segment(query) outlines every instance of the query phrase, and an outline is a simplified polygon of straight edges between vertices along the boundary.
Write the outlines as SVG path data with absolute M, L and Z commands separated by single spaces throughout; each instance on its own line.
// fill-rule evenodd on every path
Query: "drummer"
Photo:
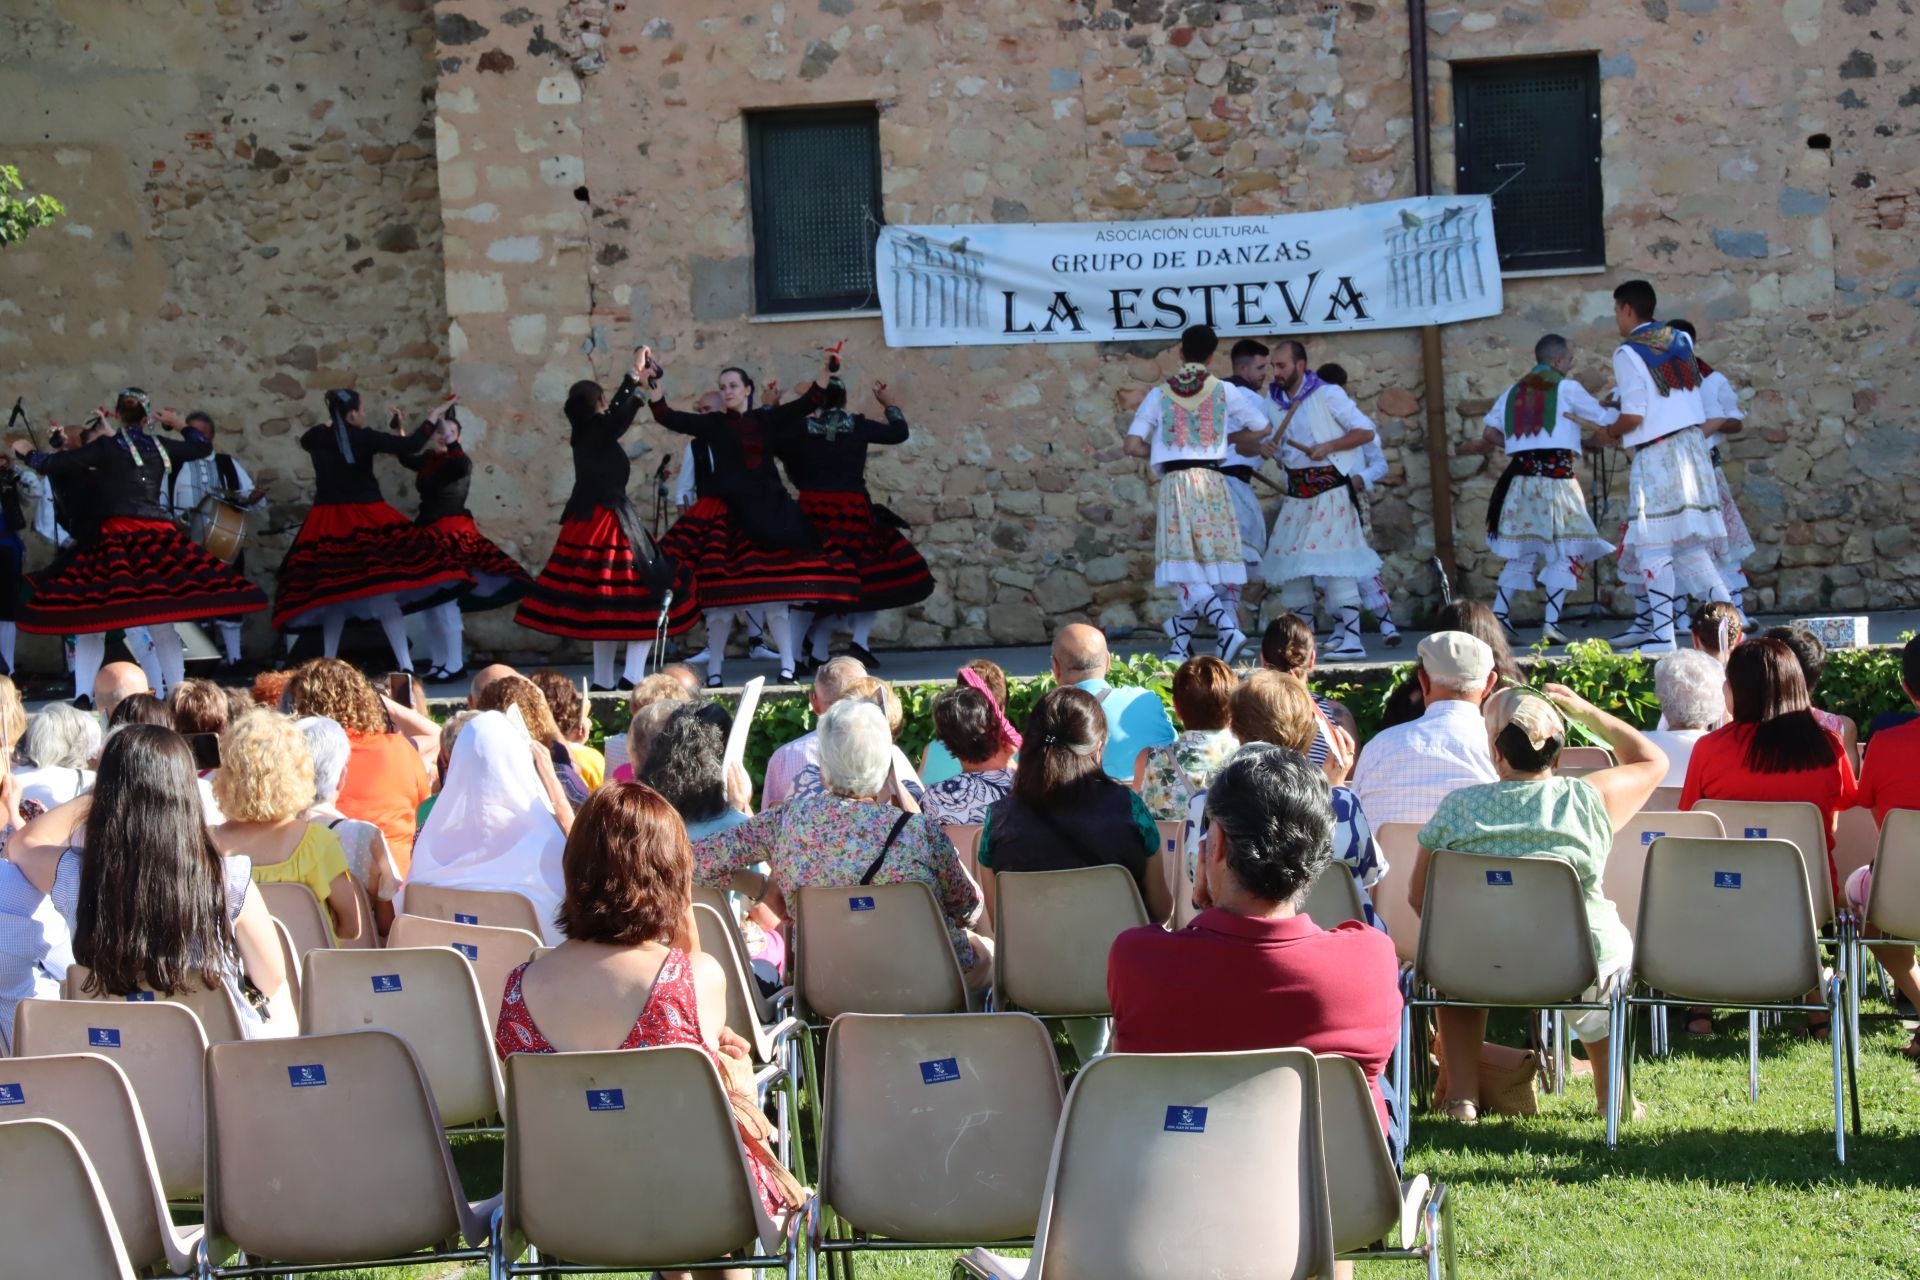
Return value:
M 236 457 L 219 449 L 214 420 L 206 410 L 195 410 L 187 414 L 182 424 L 202 432 L 215 443 L 216 452 L 212 456 L 180 465 L 175 473 L 171 497 L 172 512 L 198 537 L 194 522 L 195 512 L 209 495 L 243 512 L 255 515 L 266 512 L 265 487 L 256 483 Z M 236 677 L 241 660 L 242 623 L 237 617 L 214 620 L 222 651 L 219 678 Z M 233 565 L 239 572 L 246 573 L 244 547 Z M 161 411 L 162 424 L 177 428 L 182 422 L 168 422 L 172 410 Z

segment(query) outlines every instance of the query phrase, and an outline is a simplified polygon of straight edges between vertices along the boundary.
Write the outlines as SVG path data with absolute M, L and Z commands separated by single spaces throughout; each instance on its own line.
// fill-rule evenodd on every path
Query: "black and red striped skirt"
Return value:
M 662 551 L 693 570 L 702 609 L 735 608 L 776 602 L 817 602 L 855 607 L 860 595 L 860 577 L 851 558 L 832 548 L 768 548 L 749 539 L 720 498 L 701 497 L 670 527 L 661 542 Z
M 864 612 L 914 605 L 931 595 L 934 583 L 926 562 L 901 531 L 897 516 L 874 504 L 864 492 L 801 491 L 796 495 L 801 509 L 824 544 L 851 560 L 860 578 L 861 592 L 857 607 Z
M 386 502 L 324 504 L 313 506 L 280 567 L 272 622 L 281 631 L 319 626 L 321 612 L 345 606 L 351 616 L 373 616 L 366 603 L 383 596 L 397 596 L 403 611 L 412 612 L 454 597 L 473 580 L 434 534 L 415 525 Z
M 83 634 L 138 626 L 234 616 L 267 608 L 267 596 L 236 570 L 197 547 L 172 521 L 117 516 L 105 520 L 96 536 L 72 547 L 44 571 L 27 576 L 31 596 L 19 611 L 19 629 L 37 634 Z
M 589 516 L 564 520 L 549 560 L 520 603 L 514 620 L 530 629 L 557 636 L 598 641 L 654 639 L 658 633 L 660 598 L 643 579 L 628 541 L 614 512 L 597 506 Z M 677 565 L 666 632 L 674 636 L 689 630 L 700 618 L 693 576 L 683 562 Z
M 473 576 L 474 584 L 458 601 L 463 611 L 485 611 L 514 603 L 524 596 L 533 584 L 533 576 L 513 558 L 481 533 L 471 515 L 464 512 L 431 521 L 424 528 L 440 540 L 452 560 L 466 569 Z

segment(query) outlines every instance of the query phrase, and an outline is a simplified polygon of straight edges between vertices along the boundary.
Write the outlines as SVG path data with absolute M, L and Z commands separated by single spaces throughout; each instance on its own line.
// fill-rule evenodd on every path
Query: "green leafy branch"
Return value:
M 22 240 L 29 232 L 49 225 L 66 212 L 64 206 L 51 195 L 37 194 L 22 198 L 18 193 L 26 190 L 16 166 L 0 164 L 0 248 Z

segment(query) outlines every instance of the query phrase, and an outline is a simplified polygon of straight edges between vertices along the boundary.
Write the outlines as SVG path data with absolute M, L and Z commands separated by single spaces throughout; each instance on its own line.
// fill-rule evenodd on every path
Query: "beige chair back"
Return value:
M 162 1187 L 168 1199 L 194 1199 L 202 1193 L 204 1169 L 204 1058 L 208 1041 L 197 1017 L 190 1009 L 171 1003 L 26 1000 L 16 1008 L 14 1050 L 22 1057 L 94 1053 L 110 1059 L 126 1075 L 144 1119 Z
M 1311 1053 L 1301 1048 L 1226 1054 L 1124 1054 L 1096 1058 L 1077 1074 L 1058 1133 L 1033 1253 L 1035 1272 L 1047 1280 L 1159 1280 L 1170 1275 L 1258 1277 L 1275 1280 L 1331 1275 L 1334 1257 L 1321 1128 L 1318 1072 Z
M 1416 976 L 1450 999 L 1495 1005 L 1550 1004 L 1577 1000 L 1598 978 L 1582 888 L 1572 866 L 1556 858 L 1497 856 L 1433 850 L 1427 874 Z
M 966 994 L 959 964 L 930 886 L 920 880 L 900 883 L 839 888 L 806 886 L 791 897 L 794 920 L 796 991 L 803 1008 L 813 1017 L 829 1019 L 844 1013 L 942 1013 L 966 1011 Z
M 1833 855 L 1838 880 L 1843 889 L 1850 875 L 1861 867 L 1872 865 L 1880 848 L 1881 833 L 1872 808 L 1853 807 L 1839 812 Z
M 730 919 L 734 917 L 734 909 L 727 890 L 716 886 L 704 885 L 694 885 L 692 892 L 692 904 L 697 905 L 707 905 L 725 918 Z
M 1381 1124 L 1379 1112 L 1360 1065 L 1337 1054 L 1316 1054 L 1328 1193 L 1336 1252 L 1361 1250 L 1385 1239 L 1396 1246 L 1404 1204 L 1400 1182 Z
M 293 972 L 298 972 L 298 960 L 311 950 L 332 948 L 335 944 L 331 921 L 326 908 L 305 884 L 296 882 L 259 883 L 255 886 L 270 912 L 287 930 L 291 937 L 296 961 Z
M 1590 771 L 1612 767 L 1614 763 L 1612 755 L 1605 747 L 1589 746 L 1569 746 L 1562 749 L 1555 763 L 1555 773 L 1564 773 L 1570 770 Z
M 307 1034 L 328 1034 L 378 1026 L 406 1039 L 425 1073 L 444 1125 L 457 1126 L 489 1120 L 500 1114 L 503 1090 L 499 1066 L 473 967 L 447 947 L 367 950 L 335 949 L 307 953 L 302 1024 Z
M 1864 921 L 1889 936 L 1912 940 L 1920 938 L 1920 810 L 1889 810 L 1881 834 Z
M 1116 935 L 1149 923 L 1134 877 L 1123 866 L 1107 865 L 1056 871 L 1005 873 L 996 876 L 995 983 L 998 1007 L 1018 1008 L 1041 1015 L 1104 1016 L 1112 1014 L 1106 983 L 1108 954 Z
M 943 829 L 955 849 L 962 864 L 976 883 L 979 879 L 978 846 L 983 824 L 966 823 L 962 824 L 945 824 Z
M 300 1007 L 301 991 L 301 974 L 300 953 L 290 930 L 283 921 L 273 917 L 272 926 L 279 946 L 290 1007 L 297 1011 Z
M 1616 830 L 1602 880 L 1603 893 L 1615 905 L 1623 922 L 1631 933 L 1636 926 L 1647 852 L 1653 840 L 1666 835 L 1720 839 L 1726 833 L 1718 815 L 1702 810 L 1678 812 L 1643 809 L 1638 815 Z
M 1801 851 L 1815 923 L 1824 926 L 1835 919 L 1827 827 L 1817 806 L 1806 802 L 1778 802 L 1699 800 L 1694 810 L 1711 812 L 1720 817 L 1728 838 L 1789 840 Z
M 1679 786 L 1663 786 L 1655 788 L 1642 806 L 1643 810 L 1661 812 L 1678 811 L 1683 788 Z
M 1033 1236 L 1062 1105 L 1060 1075 L 1049 1034 L 1038 1020 L 1024 1013 L 993 1013 L 922 1016 L 846 1015 L 835 1020 L 828 1036 L 820 1184 L 821 1199 L 846 1223 L 874 1235 L 906 1241 L 993 1242 Z
M 210 1044 L 246 1039 L 244 1023 L 235 997 L 225 985 L 210 988 L 194 986 L 169 996 L 162 996 L 145 989 L 132 996 L 89 995 L 86 984 L 90 971 L 82 965 L 70 965 L 63 983 L 64 999 L 130 1003 L 147 1001 L 173 1003 L 189 1009 L 197 1016 Z
M 187 1269 L 189 1249 L 174 1233 L 139 1105 L 124 1073 L 108 1058 L 90 1053 L 17 1059 L 0 1066 L 0 1096 L 15 1099 L 0 1112 L 10 1120 L 47 1119 L 67 1127 L 92 1162 L 129 1259 L 137 1271 L 159 1264 L 176 1273 Z M 8 1183 L 7 1196 L 17 1189 Z
M 1160 833 L 1160 848 L 1158 856 L 1170 888 L 1173 910 L 1169 926 L 1176 930 L 1184 928 L 1199 913 L 1193 904 L 1198 873 L 1199 852 L 1187 848 L 1185 825 L 1155 821 Z
M 537 938 L 545 935 L 534 902 L 517 892 L 457 888 L 409 882 L 404 889 L 401 906 L 406 914 L 483 927 L 524 930 Z
M 6 1241 L 6 1273 L 21 1277 L 87 1277 L 91 1280 L 133 1280 L 135 1269 L 122 1242 L 99 1178 L 74 1134 L 60 1123 L 43 1120 L 21 1120 L 0 1124 L 0 1182 L 7 1190 L 0 1198 L 0 1238 Z
M 207 1062 L 207 1180 L 205 1207 L 208 1238 L 232 1244 L 255 1259 L 292 1263 L 347 1263 L 404 1256 L 463 1235 L 472 1243 L 484 1235 L 464 1199 L 426 1078 L 404 1039 L 378 1029 L 280 1040 L 258 1040 L 211 1046 Z
M 722 913 L 705 903 L 696 903 L 693 908 L 700 951 L 717 960 L 726 977 L 726 1001 L 725 1026 L 754 1046 L 756 1059 L 764 1064 L 771 1061 L 773 1049 L 759 1011 L 758 987 L 747 964 L 743 946 L 737 932 Z
M 759 1239 L 772 1243 L 779 1236 L 761 1206 L 717 1071 L 702 1049 L 688 1044 L 634 1050 L 512 1055 L 507 1064 L 504 1229 L 514 1241 L 523 1239 L 548 1256 L 583 1265 L 644 1269 L 719 1257 Z M 670 1158 L 648 1158 L 645 1153 L 670 1153 Z
M 1365 902 L 1351 870 L 1345 863 L 1335 860 L 1329 863 L 1310 885 L 1302 912 L 1323 929 L 1330 929 L 1347 920 L 1366 921 Z
M 1371 888 L 1372 901 L 1386 927 L 1402 963 L 1411 963 L 1417 958 L 1423 921 L 1408 899 L 1408 887 L 1418 855 L 1418 835 L 1423 824 L 1387 821 L 1374 828 L 1373 834 L 1388 868 Z
M 524 930 L 474 925 L 404 914 L 396 916 L 388 937 L 388 949 L 441 946 L 450 947 L 467 958 L 474 971 L 482 1008 L 488 1019 L 489 1035 L 495 1026 L 508 977 L 515 968 L 531 959 L 541 940 L 538 935 Z
M 1693 838 L 1669 836 L 1655 840 L 1649 850 L 1636 936 L 1634 972 L 1647 985 L 1676 998 L 1732 1005 L 1800 1000 L 1822 980 L 1804 865 L 1798 848 L 1784 839 Z

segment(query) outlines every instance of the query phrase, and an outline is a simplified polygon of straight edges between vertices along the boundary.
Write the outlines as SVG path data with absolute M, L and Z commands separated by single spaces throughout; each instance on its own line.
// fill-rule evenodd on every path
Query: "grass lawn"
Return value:
M 1461 1276 L 1535 1280 L 1542 1277 L 1717 1277 L 1843 1276 L 1849 1280 L 1920 1275 L 1920 1072 L 1897 1053 L 1909 1032 L 1868 1001 L 1859 1080 L 1864 1136 L 1850 1140 L 1847 1166 L 1833 1160 L 1828 1046 L 1796 1037 L 1797 1018 L 1762 1036 L 1761 1099 L 1748 1103 L 1744 1016 L 1724 1021 L 1741 1029 L 1694 1041 L 1677 1035 L 1673 1058 L 1638 1063 L 1634 1086 L 1649 1115 L 1624 1128 L 1621 1148 L 1609 1154 L 1586 1079 L 1574 1080 L 1565 1099 L 1544 1098 L 1542 1115 L 1523 1119 L 1491 1118 L 1473 1126 L 1416 1116 L 1407 1168 L 1451 1184 Z M 907 1254 L 858 1263 L 860 1280 L 946 1280 L 952 1258 L 943 1254 Z M 489 1194 L 498 1189 L 500 1145 L 494 1138 L 461 1139 L 455 1153 L 470 1192 Z M 419 1268 L 371 1275 L 479 1280 L 485 1269 Z M 1359 1267 L 1360 1275 L 1419 1275 L 1412 1263 Z

